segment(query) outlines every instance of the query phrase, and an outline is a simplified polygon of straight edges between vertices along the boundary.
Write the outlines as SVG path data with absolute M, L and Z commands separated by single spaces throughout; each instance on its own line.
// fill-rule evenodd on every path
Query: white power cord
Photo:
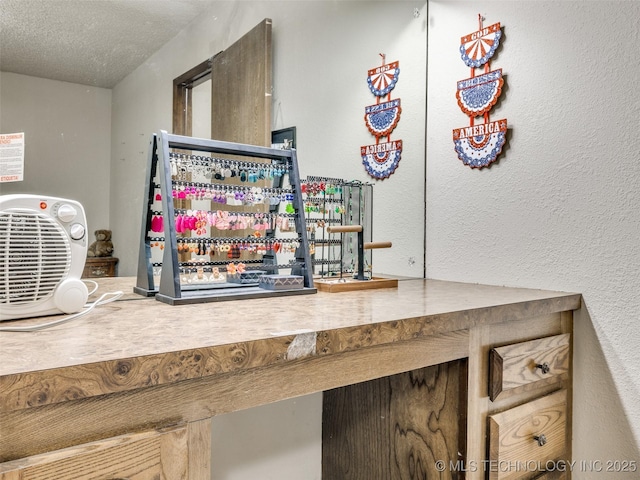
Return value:
M 40 330 L 62 324 L 85 315 L 92 311 L 95 307 L 109 303 L 118 300 L 123 294 L 122 290 L 103 294 L 94 303 L 87 303 L 82 311 L 69 316 L 44 323 L 34 325 L 6 327 L 0 327 L 0 332 L 31 332 Z M 89 293 L 92 294 L 97 290 L 98 286 L 96 282 L 90 280 L 89 282 L 95 283 L 95 288 Z
M 88 291 L 88 296 L 92 295 L 97 290 L 99 286 L 97 282 L 93 280 L 86 279 L 82 279 L 82 280 L 85 284 L 89 283 L 93 284 L 94 288 L 89 293 Z

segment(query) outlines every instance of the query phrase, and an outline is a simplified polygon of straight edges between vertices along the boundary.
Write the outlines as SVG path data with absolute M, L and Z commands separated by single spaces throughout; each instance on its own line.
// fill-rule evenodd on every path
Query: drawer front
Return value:
M 555 470 L 557 471 L 549 472 L 545 473 L 537 477 L 535 477 L 535 480 L 564 480 L 568 479 L 566 469 L 565 471 L 561 471 Z
M 179 427 L 166 431 L 154 431 L 117 437 L 0 464 L 0 480 L 87 480 L 91 479 L 112 480 L 120 479 L 139 480 L 182 480 L 187 477 L 187 462 L 186 427 Z
M 518 479 L 531 478 L 544 471 L 547 465 L 555 465 L 554 461 L 562 458 L 565 453 L 567 410 L 567 391 L 563 389 L 541 398 L 488 417 L 489 443 L 489 479 L 494 480 Z
M 547 381 L 555 379 L 559 380 L 567 376 L 569 371 L 570 351 L 570 334 L 563 334 L 495 348 L 490 351 L 489 386 L 489 395 L 492 401 L 496 400 L 501 393 L 541 381 Z

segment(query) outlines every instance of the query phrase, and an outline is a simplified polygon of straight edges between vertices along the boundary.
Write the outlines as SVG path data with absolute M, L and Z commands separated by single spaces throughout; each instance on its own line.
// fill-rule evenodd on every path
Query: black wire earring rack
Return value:
M 371 251 L 366 251 L 364 255 L 359 255 L 358 246 L 358 238 L 369 243 L 372 239 L 372 220 L 373 188 L 372 184 L 324 176 L 309 176 L 302 180 L 306 195 L 304 200 L 309 241 L 312 245 L 312 260 L 316 277 L 323 279 L 350 277 L 358 271 L 361 262 L 368 267 L 371 265 Z M 342 235 L 328 232 L 328 229 L 342 225 L 363 225 L 363 231 L 358 236 L 349 234 Z M 370 275 L 370 269 L 366 273 Z

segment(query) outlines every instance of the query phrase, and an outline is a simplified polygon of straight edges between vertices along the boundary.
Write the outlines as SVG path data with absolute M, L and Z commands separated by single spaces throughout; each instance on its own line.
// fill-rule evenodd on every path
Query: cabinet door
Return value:
M 263 21 L 228 48 L 213 57 L 211 68 L 212 89 L 211 98 L 211 139 L 255 145 L 271 146 L 272 53 L 271 32 L 271 19 L 264 19 Z
M 328 480 L 390 480 L 434 478 L 448 480 L 459 478 L 453 466 L 459 465 L 462 469 L 465 452 L 463 437 L 466 430 L 466 389 L 467 379 L 466 360 L 460 360 L 325 391 L 323 399 L 322 456 L 322 478 Z M 439 469 L 440 463 L 448 467 Z
M 181 480 L 187 478 L 188 456 L 186 427 L 177 427 L 170 430 L 154 431 L 116 437 L 0 464 L 0 480 L 117 480 Z

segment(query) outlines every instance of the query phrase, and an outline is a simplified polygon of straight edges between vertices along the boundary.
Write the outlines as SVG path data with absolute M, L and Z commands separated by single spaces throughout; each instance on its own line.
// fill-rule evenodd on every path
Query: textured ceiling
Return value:
M 0 0 L 0 70 L 38 77 L 107 88 L 114 86 L 213 4 L 215 0 Z

